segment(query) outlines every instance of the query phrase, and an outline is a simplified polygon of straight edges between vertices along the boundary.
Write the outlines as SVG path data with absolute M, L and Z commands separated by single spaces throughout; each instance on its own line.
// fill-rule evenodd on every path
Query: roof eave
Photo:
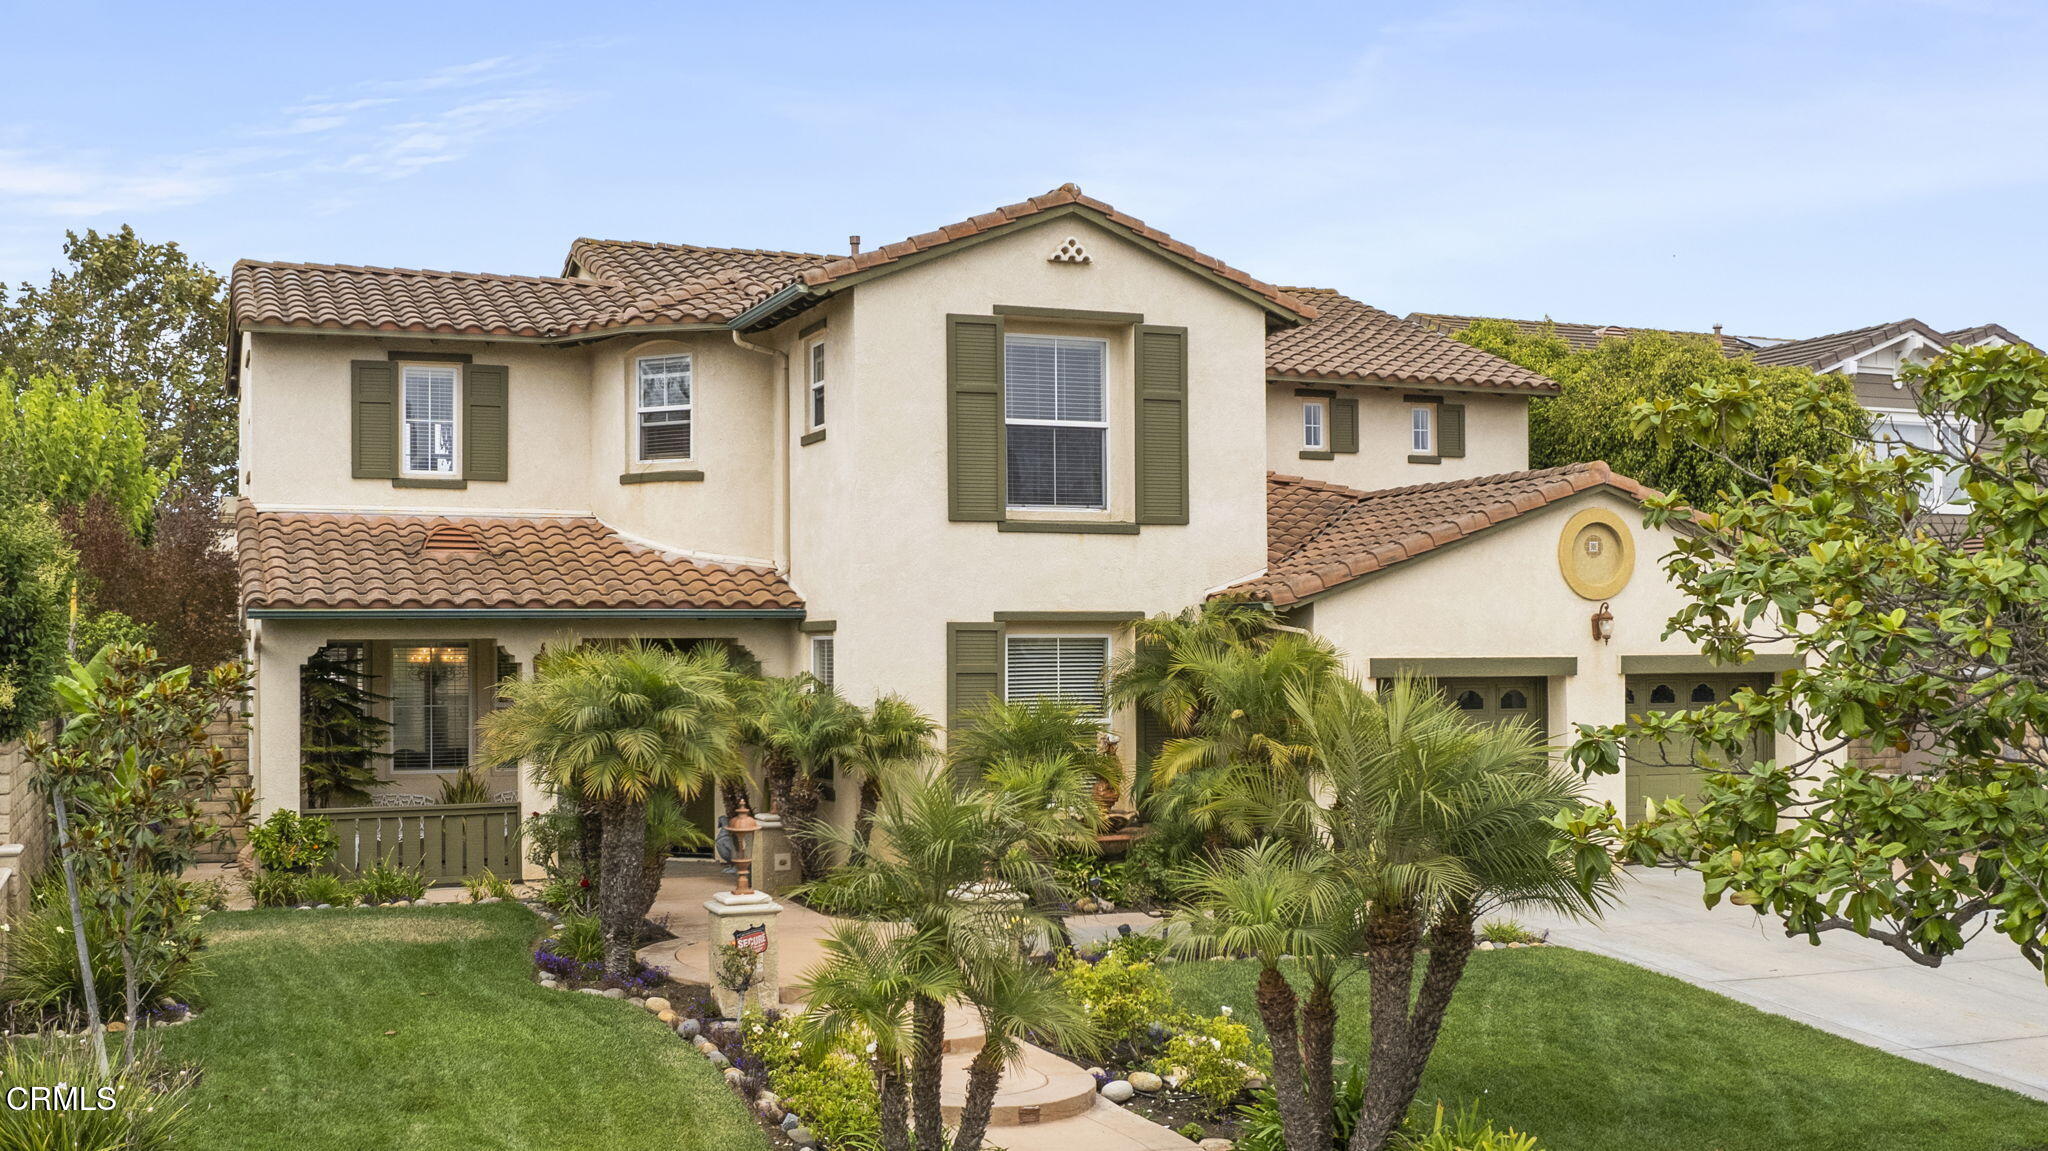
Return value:
M 659 620 L 694 619 L 803 619 L 806 613 L 804 608 L 580 608 L 558 609 L 534 608 L 408 608 L 374 609 L 248 607 L 244 613 L 249 619 L 298 620 L 555 620 L 572 619 Z

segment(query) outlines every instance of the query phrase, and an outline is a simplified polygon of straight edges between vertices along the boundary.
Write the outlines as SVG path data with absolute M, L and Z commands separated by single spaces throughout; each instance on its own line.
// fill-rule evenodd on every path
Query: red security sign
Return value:
M 768 944 L 765 925 L 758 925 L 733 932 L 734 945 L 741 949 L 750 951 L 756 954 L 765 954 Z

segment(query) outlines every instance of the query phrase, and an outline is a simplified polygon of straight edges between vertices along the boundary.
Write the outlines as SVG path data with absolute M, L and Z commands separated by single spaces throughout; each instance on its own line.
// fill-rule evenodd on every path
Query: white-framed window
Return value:
M 1087 714 L 1106 720 L 1107 708 L 1104 680 L 1110 654 L 1109 636 L 1066 635 L 1050 636 L 1012 635 L 1005 639 L 1005 699 L 1009 702 L 1026 702 L 1043 699 L 1055 699 L 1083 706 Z
M 402 416 L 404 427 L 404 471 L 408 474 L 454 476 L 459 468 L 457 425 L 460 370 L 457 364 L 402 364 Z
M 1306 401 L 1302 407 L 1303 434 L 1302 438 L 1303 448 L 1310 450 L 1323 450 L 1326 444 L 1326 407 L 1322 401 Z
M 466 643 L 393 644 L 391 662 L 392 769 L 396 771 L 452 771 L 469 767 L 471 757 L 472 707 L 471 649 Z
M 693 455 L 693 382 L 691 357 L 687 354 L 670 354 L 636 359 L 637 408 L 636 414 L 637 459 L 641 461 L 688 460 Z
M 1903 445 L 1918 448 L 1937 455 L 1952 454 L 1973 438 L 1968 426 L 1958 429 L 1951 427 L 1936 428 L 1919 412 L 1874 412 L 1873 431 L 1879 452 L 1886 457 L 1903 454 Z M 1965 479 L 1964 470 L 1956 466 L 1935 470 L 1922 494 L 1922 507 L 1929 511 L 1964 512 L 1968 507 L 1962 489 Z
M 824 427 L 826 422 L 826 344 L 824 340 L 818 340 L 809 346 L 806 363 L 809 388 L 809 426 L 814 430 Z
M 830 635 L 812 636 L 810 641 L 811 675 L 828 689 L 833 687 L 835 682 L 835 637 Z
M 1422 404 L 1411 406 L 1411 453 L 1421 455 L 1434 455 L 1436 446 L 1435 405 Z
M 1108 343 L 1092 338 L 1017 335 L 1006 337 L 1004 371 L 1008 505 L 1020 508 L 1106 509 L 1108 505 L 1108 420 L 1105 379 Z

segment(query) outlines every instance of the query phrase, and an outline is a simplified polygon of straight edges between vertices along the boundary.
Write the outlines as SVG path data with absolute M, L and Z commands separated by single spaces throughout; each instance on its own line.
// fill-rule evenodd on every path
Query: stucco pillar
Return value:
M 553 807 L 553 798 L 539 783 L 535 774 L 535 764 L 529 760 L 521 760 L 518 772 L 518 801 L 522 819 Z M 536 662 L 545 644 L 538 638 L 502 639 L 495 641 L 517 665 L 519 679 L 532 679 L 536 673 Z M 536 881 L 545 878 L 543 868 L 523 855 L 519 879 L 526 881 Z
M 255 658 L 251 775 L 256 798 L 255 818 L 266 818 L 273 810 L 301 808 L 302 705 L 301 677 L 303 664 L 326 643 L 323 638 L 284 631 L 272 625 L 261 628 L 253 643 Z
M 1602 650 L 1581 658 L 1578 675 L 1552 677 L 1551 741 L 1562 750 L 1570 747 L 1577 739 L 1576 725 L 1610 725 L 1625 722 L 1627 711 L 1625 678 L 1619 672 L 1618 661 Z M 1618 810 L 1624 806 L 1626 794 L 1626 763 L 1621 772 L 1610 775 L 1592 775 L 1585 784 L 1592 802 L 1612 802 Z

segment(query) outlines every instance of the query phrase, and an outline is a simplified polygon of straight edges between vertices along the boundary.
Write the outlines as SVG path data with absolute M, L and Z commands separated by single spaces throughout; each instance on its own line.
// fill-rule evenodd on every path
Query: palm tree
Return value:
M 857 840 L 864 845 L 870 842 L 874 813 L 880 799 L 884 778 L 911 766 L 929 761 L 934 751 L 935 722 L 901 697 L 893 694 L 880 696 L 862 717 L 856 745 L 843 764 L 858 781 L 860 790 L 855 826 Z
M 984 1030 L 983 1045 L 968 1066 L 967 1086 L 952 1151 L 979 1151 L 987 1134 L 994 1100 L 1005 1068 L 1020 1062 L 1027 1037 L 1040 1037 L 1066 1048 L 1086 1048 L 1096 1037 L 1086 1012 L 1068 996 L 1047 969 L 1010 950 L 966 964 L 964 996 L 977 1012 Z
M 1197 959 L 1248 955 L 1259 963 L 1258 1012 L 1273 1050 L 1273 1093 L 1288 1148 L 1329 1148 L 1337 1015 L 1335 990 L 1338 974 L 1357 952 L 1359 903 L 1356 892 L 1341 880 L 1329 852 L 1269 842 L 1223 852 L 1190 865 L 1179 878 L 1186 907 L 1172 918 L 1168 936 L 1174 951 Z M 1291 959 L 1309 979 L 1308 1001 L 1304 1004 L 1280 966 Z
M 873 831 L 889 850 L 867 853 L 812 887 L 829 887 L 839 902 L 861 906 L 871 917 L 903 925 L 888 944 L 918 958 L 868 964 L 874 971 L 913 970 L 922 986 L 901 985 L 908 1002 L 910 1032 L 904 1055 L 916 1151 L 945 1151 L 940 1096 L 946 997 L 937 990 L 950 981 L 983 1015 L 992 1037 L 1003 1027 L 1013 1036 L 1038 1019 L 1007 1014 L 1028 993 L 1011 967 L 1027 968 L 1022 947 L 1049 929 L 1046 894 L 1058 889 L 1043 856 L 1053 830 L 1020 793 L 961 783 L 945 772 L 902 771 L 885 781 Z M 862 1015 L 888 996 L 861 990 L 845 999 L 812 996 L 816 1013 Z M 987 1085 L 962 1114 L 961 1131 L 985 1130 L 994 1088 Z M 1065 1028 L 1071 1020 L 1040 998 L 1033 1009 L 1051 1027 Z M 823 834 L 852 854 L 852 831 L 835 828 Z M 986 1085 L 1008 1056 L 998 1053 L 975 1082 Z M 981 1136 L 955 1145 L 956 1151 L 973 1151 Z M 950 973 L 943 979 L 931 974 L 927 963 Z
M 1612 898 L 1616 882 L 1608 856 L 1595 847 L 1576 851 L 1550 821 L 1586 801 L 1579 779 L 1551 759 L 1538 733 L 1526 725 L 1475 725 L 1464 719 L 1431 684 L 1405 678 L 1376 696 L 1354 679 L 1340 677 L 1290 691 L 1290 705 L 1320 803 L 1314 804 L 1333 875 L 1361 899 L 1360 940 L 1369 981 L 1370 1039 L 1364 1102 L 1350 1145 L 1352 1151 L 1383 1151 L 1412 1102 L 1472 947 L 1478 917 L 1504 903 L 1536 904 L 1567 915 L 1592 917 Z
M 943 1003 L 960 992 L 958 972 L 930 947 L 930 938 L 862 922 L 836 923 L 823 944 L 825 957 L 801 983 L 811 1007 L 803 1021 L 822 1049 L 848 1036 L 863 1037 L 873 1044 L 869 1061 L 877 1090 L 883 1151 L 910 1151 L 910 1067 L 917 1040 L 914 1024 L 915 1005 L 922 1001 Z
M 763 680 L 747 695 L 743 719 L 747 740 L 762 750 L 766 760 L 768 786 L 777 812 L 785 819 L 801 883 L 822 876 L 825 865 L 817 825 L 822 796 L 820 779 L 857 752 L 862 728 L 862 713 L 812 676 L 801 675 Z
M 601 816 L 598 909 L 605 940 L 606 975 L 622 978 L 632 973 L 635 937 L 655 894 L 646 879 L 648 801 L 659 792 L 686 799 L 739 769 L 732 677 L 723 649 L 708 647 L 686 654 L 635 644 L 617 648 L 552 651 L 539 661 L 535 679 L 507 683 L 500 688 L 510 704 L 483 719 L 484 753 L 495 762 L 532 760 L 537 781 L 560 794 L 582 796 Z
M 984 779 L 999 763 L 1067 758 L 1073 765 L 1104 783 L 1121 784 L 1122 772 L 1116 757 L 1102 748 L 1103 722 L 1084 705 L 1051 698 L 1019 702 L 993 701 L 974 714 L 962 730 L 949 735 L 949 751 L 954 765 L 969 779 Z

